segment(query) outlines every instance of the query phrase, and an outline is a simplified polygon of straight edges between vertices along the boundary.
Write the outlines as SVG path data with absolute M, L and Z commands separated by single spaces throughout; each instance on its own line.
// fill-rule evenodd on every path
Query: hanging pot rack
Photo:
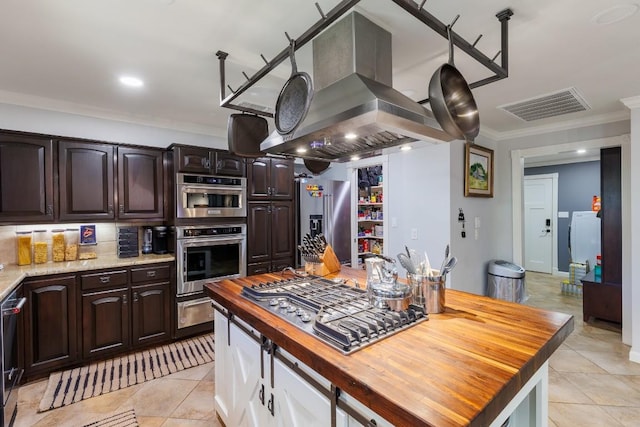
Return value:
M 501 25 L 501 49 L 495 54 L 493 58 L 489 58 L 475 47 L 482 36 L 481 33 L 472 44 L 453 31 L 449 31 L 454 45 L 491 71 L 494 75 L 469 84 L 469 88 L 476 88 L 508 77 L 508 22 L 513 13 L 511 9 L 507 8 L 495 14 Z M 287 46 L 269 61 L 261 53 L 260 56 L 266 64 L 250 78 L 245 72 L 241 72 L 247 81 L 234 90 L 226 83 L 225 64 L 228 53 L 219 50 L 215 53 L 219 61 L 220 77 L 220 106 L 226 108 L 267 117 L 273 117 L 272 113 L 232 103 L 236 99 L 290 56 L 290 44 L 293 39 L 285 32 L 287 40 Z M 321 9 L 318 3 L 314 3 L 321 18 L 294 41 L 294 52 L 313 39 L 324 30 L 360 2 L 360 0 L 343 0 L 325 14 Z M 425 10 L 424 6 L 427 0 L 421 0 L 420 4 L 410 0 L 391 0 L 447 40 L 447 25 Z M 501 64 L 496 64 L 495 59 L 501 55 Z M 416 102 L 424 104 L 428 102 L 427 98 Z M 231 92 L 227 97 L 227 89 Z M 457 18 L 449 26 L 453 25 Z

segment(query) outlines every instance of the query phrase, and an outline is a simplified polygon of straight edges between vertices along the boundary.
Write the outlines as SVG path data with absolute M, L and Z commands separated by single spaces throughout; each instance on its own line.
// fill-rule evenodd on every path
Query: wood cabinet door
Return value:
M 118 218 L 123 219 L 163 219 L 164 215 L 163 159 L 161 150 L 118 147 Z
M 171 291 L 170 282 L 164 282 L 132 287 L 132 343 L 133 347 L 166 340 L 170 338 L 171 330 L 170 313 L 171 315 L 170 298 Z
M 245 162 L 244 158 L 237 156 L 225 151 L 215 151 L 215 175 L 230 176 L 237 176 L 241 177 L 245 176 Z
M 0 222 L 51 222 L 54 218 L 53 152 L 53 141 L 45 138 L 7 134 L 0 134 Z
M 270 184 L 269 195 L 272 200 L 292 200 L 294 191 L 294 161 L 290 159 L 282 159 L 272 158 L 270 168 Z
M 261 262 L 270 260 L 271 256 L 271 223 L 270 218 L 271 202 L 249 202 L 247 208 L 247 263 Z
M 82 300 L 83 359 L 125 351 L 130 347 L 129 332 L 130 328 L 129 313 L 129 291 L 126 287 L 107 291 L 88 293 L 83 293 Z
M 267 158 L 258 158 L 247 161 L 247 198 L 251 200 L 267 200 L 270 196 L 271 180 L 271 159 Z
M 271 205 L 270 215 L 271 225 L 271 258 L 293 258 L 295 253 L 294 246 L 294 229 L 293 224 L 294 218 L 293 205 L 293 201 L 274 201 Z
M 78 332 L 76 304 L 76 275 L 35 280 L 24 281 L 24 294 L 27 299 L 24 309 L 24 339 L 25 373 L 27 377 L 33 373 L 55 370 L 78 360 Z
M 80 220 L 115 219 L 114 202 L 114 146 L 106 144 L 88 143 L 68 141 L 59 141 L 59 166 L 60 220 Z
M 179 172 L 184 172 L 202 174 L 209 174 L 212 167 L 214 165 L 213 160 L 214 155 L 212 151 L 206 148 L 198 147 L 178 146 L 174 148 L 174 161 Z

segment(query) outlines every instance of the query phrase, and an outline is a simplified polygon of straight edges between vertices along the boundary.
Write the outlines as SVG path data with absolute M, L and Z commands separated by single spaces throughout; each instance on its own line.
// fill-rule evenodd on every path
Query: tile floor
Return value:
M 640 365 L 628 361 L 629 346 L 622 344 L 619 329 L 608 323 L 584 324 L 582 320 L 582 297 L 561 293 L 560 278 L 527 271 L 527 304 L 575 315 L 575 330 L 550 359 L 549 412 L 550 427 L 599 426 L 640 426 Z M 90 399 L 65 407 L 37 414 L 38 403 L 46 387 L 46 380 L 27 384 L 19 389 L 19 410 L 15 426 L 79 426 L 133 407 L 141 426 L 185 427 L 220 426 L 213 409 L 214 375 L 213 363 L 176 373 L 166 377 Z

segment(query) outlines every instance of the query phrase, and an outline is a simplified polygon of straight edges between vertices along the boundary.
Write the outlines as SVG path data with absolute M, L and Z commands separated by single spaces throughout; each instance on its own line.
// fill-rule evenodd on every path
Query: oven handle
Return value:
M 222 194 L 230 194 L 232 195 L 241 193 L 244 191 L 244 187 L 238 186 L 223 186 L 221 187 L 217 186 L 213 186 L 201 185 L 203 186 L 195 185 L 191 185 L 187 186 L 183 186 L 180 191 L 183 193 L 207 193 L 216 192 Z
M 17 303 L 15 306 L 7 308 L 3 308 L 2 312 L 3 316 L 5 316 L 16 315 L 20 313 L 22 308 L 26 302 L 26 297 L 22 297 Z
M 211 237 L 203 238 L 179 238 L 182 248 L 188 248 L 204 246 L 211 244 L 242 243 L 246 241 L 246 235 L 242 234 L 241 237 L 234 237 L 239 235 L 232 237 L 219 236 L 218 238 L 209 238 Z

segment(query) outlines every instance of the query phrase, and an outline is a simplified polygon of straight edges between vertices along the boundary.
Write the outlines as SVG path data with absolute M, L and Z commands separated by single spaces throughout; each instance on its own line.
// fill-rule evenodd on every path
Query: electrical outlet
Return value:
M 479 236 L 479 231 L 476 227 L 475 231 L 475 235 L 474 233 L 475 240 L 478 240 Z
M 474 220 L 475 227 L 476 229 L 480 228 L 480 217 L 475 217 Z
M 391 227 L 395 227 L 394 228 L 398 226 L 397 217 L 392 217 L 391 220 Z
M 418 238 L 418 230 L 416 228 L 412 228 L 411 231 L 411 239 L 413 240 L 417 240 Z

